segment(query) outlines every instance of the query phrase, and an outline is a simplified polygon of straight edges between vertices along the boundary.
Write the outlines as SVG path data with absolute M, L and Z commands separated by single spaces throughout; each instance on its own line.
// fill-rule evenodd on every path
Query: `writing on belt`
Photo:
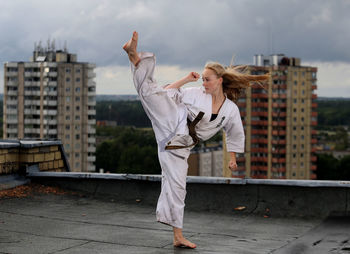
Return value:
M 187 121 L 187 125 L 189 130 L 189 134 L 191 137 L 193 141 L 194 142 L 190 145 L 182 145 L 184 146 L 178 145 L 171 145 L 171 142 L 167 142 L 169 143 L 165 146 L 165 150 L 170 150 L 186 148 L 194 146 L 198 144 L 199 140 L 195 130 L 195 127 L 198 123 L 203 117 L 204 116 L 204 112 L 201 111 L 195 118 L 192 122 L 188 118 Z

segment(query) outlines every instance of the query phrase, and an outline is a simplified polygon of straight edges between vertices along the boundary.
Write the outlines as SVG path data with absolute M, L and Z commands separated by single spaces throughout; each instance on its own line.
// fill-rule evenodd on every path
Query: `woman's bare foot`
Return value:
M 189 241 L 182 235 L 182 231 L 181 228 L 177 228 L 173 227 L 174 236 L 174 240 L 173 243 L 174 247 L 179 247 L 190 248 L 192 249 L 196 248 L 196 244 L 193 243 Z
M 136 66 L 137 66 L 138 62 L 139 64 L 140 59 L 137 53 L 137 47 L 138 37 L 138 33 L 135 31 L 134 31 L 131 39 L 123 45 L 123 48 L 127 53 L 131 62 Z

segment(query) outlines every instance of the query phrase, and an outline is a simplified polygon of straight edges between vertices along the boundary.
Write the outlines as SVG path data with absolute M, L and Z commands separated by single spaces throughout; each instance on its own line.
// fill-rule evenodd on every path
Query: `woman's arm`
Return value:
M 174 82 L 169 85 L 168 85 L 164 88 L 167 89 L 175 88 L 177 89 L 190 82 L 194 82 L 198 80 L 200 77 L 200 75 L 199 74 L 195 72 L 191 72 L 186 76 L 179 80 Z

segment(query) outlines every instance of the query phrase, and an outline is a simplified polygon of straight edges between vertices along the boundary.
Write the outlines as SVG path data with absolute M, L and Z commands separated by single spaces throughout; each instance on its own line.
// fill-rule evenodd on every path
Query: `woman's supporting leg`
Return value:
M 182 235 L 182 230 L 184 207 L 184 202 L 186 194 L 186 179 L 188 166 L 187 159 L 189 155 L 189 151 L 181 149 L 183 151 L 170 151 L 164 150 L 165 144 L 171 138 L 177 134 L 189 134 L 181 131 L 187 130 L 187 113 L 185 105 L 177 103 L 167 95 L 168 91 L 163 88 L 158 86 L 153 77 L 155 66 L 155 58 L 153 53 L 138 53 L 137 48 L 138 36 L 135 31 L 132 38 L 123 47 L 127 53 L 132 64 L 133 81 L 141 102 L 145 111 L 152 123 L 159 149 L 158 150 L 159 159 L 162 170 L 162 185 L 157 207 L 157 220 L 173 226 L 174 232 L 174 246 L 187 246 L 195 249 L 195 245 L 186 240 Z

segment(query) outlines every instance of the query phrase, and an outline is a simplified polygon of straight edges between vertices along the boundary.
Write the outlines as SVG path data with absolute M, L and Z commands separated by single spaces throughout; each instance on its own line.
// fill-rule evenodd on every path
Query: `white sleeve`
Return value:
M 223 128 L 226 134 L 226 138 L 227 150 L 229 152 L 244 153 L 245 140 L 245 136 L 242 122 L 240 114 L 238 107 L 234 104 L 233 105 L 232 110 L 226 125 Z

